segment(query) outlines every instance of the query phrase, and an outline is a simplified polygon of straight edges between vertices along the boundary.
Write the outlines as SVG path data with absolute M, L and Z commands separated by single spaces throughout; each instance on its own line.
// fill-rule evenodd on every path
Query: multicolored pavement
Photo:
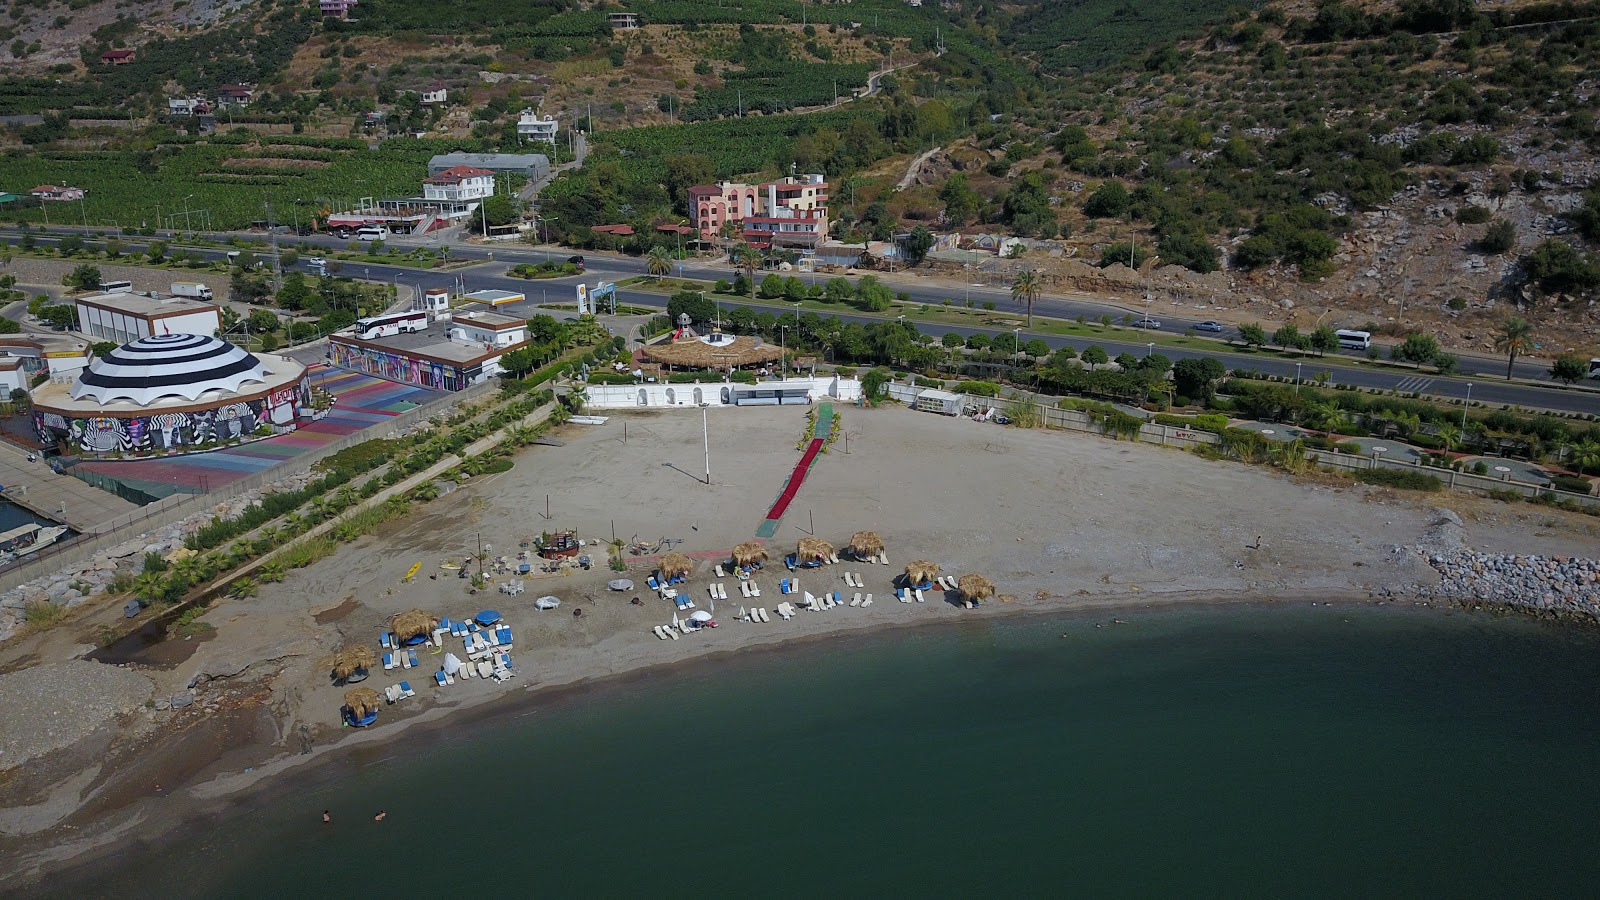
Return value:
M 407 411 L 438 397 L 440 392 L 318 364 L 311 368 L 312 385 L 329 391 L 337 401 L 328 415 L 289 434 L 221 450 L 154 459 L 85 461 L 69 470 L 74 474 L 90 472 L 159 498 L 176 493 L 204 493 L 251 475 Z

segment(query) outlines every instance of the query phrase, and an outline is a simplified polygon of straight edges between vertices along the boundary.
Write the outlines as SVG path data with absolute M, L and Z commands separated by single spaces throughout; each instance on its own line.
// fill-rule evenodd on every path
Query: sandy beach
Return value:
M 525 449 L 511 471 L 471 481 L 250 599 L 220 601 L 202 619 L 217 631 L 201 639 L 166 641 L 115 670 L 117 691 L 134 699 L 147 679 L 150 702 L 103 706 L 89 727 L 64 730 L 59 740 L 0 740 L 0 857 L 13 888 L 86 854 L 126 848 L 189 822 L 209 821 L 342 755 L 395 751 L 394 734 L 411 726 L 456 728 L 605 678 L 791 642 L 859 631 L 1037 611 L 1105 614 L 1118 607 L 1198 602 L 1319 602 L 1406 598 L 1439 578 L 1415 549 L 1440 527 L 1456 528 L 1470 547 L 1502 553 L 1585 554 L 1594 545 L 1594 520 L 1539 508 L 1458 497 L 1400 495 L 1319 476 L 1295 479 L 1267 470 L 1084 435 L 1014 429 L 904 410 L 842 408 L 844 439 L 820 457 L 773 539 L 758 601 L 742 601 L 734 578 L 722 579 L 731 598 L 715 605 L 719 627 L 665 642 L 651 632 L 674 612 L 644 585 L 654 558 L 635 558 L 626 574 L 639 588 L 623 595 L 606 590 L 605 541 L 668 543 L 697 562 L 684 591 L 708 610 L 707 586 L 733 544 L 750 540 L 798 457 L 804 408 L 714 409 L 709 418 L 712 483 L 706 486 L 700 416 L 688 411 L 617 414 L 604 426 L 565 426 L 555 436 L 566 445 Z M 432 677 L 443 655 L 422 647 L 419 669 L 374 673 L 365 685 L 378 689 L 406 678 L 418 696 L 381 710 L 377 726 L 359 731 L 338 725 L 341 697 L 320 662 L 342 642 L 376 642 L 389 616 L 414 607 L 460 619 L 487 607 L 501 611 L 514 631 L 517 678 L 501 685 L 477 678 L 438 688 Z M 803 590 L 873 593 L 871 608 L 842 607 L 758 625 L 735 620 L 740 605 L 778 606 L 782 555 L 811 533 L 840 547 L 863 528 L 883 534 L 892 564 L 842 563 L 798 575 Z M 488 556 L 514 555 L 522 541 L 560 529 L 596 542 L 592 572 L 525 576 L 521 595 L 468 594 L 469 582 L 440 567 L 491 546 Z M 975 609 L 960 608 L 935 590 L 924 603 L 896 603 L 892 581 L 912 559 L 932 559 L 951 575 L 978 573 L 993 579 L 1003 597 Z M 0 687 L 38 666 L 64 662 L 92 651 L 87 620 L 0 647 Z M 0 690 L 0 722 L 30 714 L 26 692 Z M 195 705 L 173 711 L 155 703 L 193 685 Z M 534 610 L 540 595 L 560 597 L 559 610 Z M 846 588 L 845 571 L 860 573 L 866 586 Z M 65 670 L 60 679 L 93 678 L 93 671 Z

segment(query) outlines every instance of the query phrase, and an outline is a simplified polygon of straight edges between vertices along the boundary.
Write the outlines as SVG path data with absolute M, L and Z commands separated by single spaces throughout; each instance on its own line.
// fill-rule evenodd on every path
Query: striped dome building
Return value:
M 35 427 L 45 444 L 59 444 L 65 452 L 144 454 L 198 450 L 293 431 L 309 414 L 310 388 L 305 365 L 285 356 L 255 355 L 216 337 L 190 334 L 162 334 L 130 342 L 95 360 L 72 381 L 44 385 L 34 391 Z

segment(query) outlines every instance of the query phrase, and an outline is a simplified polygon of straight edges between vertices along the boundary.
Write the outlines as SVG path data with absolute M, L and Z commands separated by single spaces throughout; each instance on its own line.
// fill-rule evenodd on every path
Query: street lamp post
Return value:
M 786 331 L 789 326 L 785 325 L 779 325 L 780 335 L 780 380 L 786 380 L 786 347 L 785 343 Z
M 1472 382 L 1466 384 L 1466 399 L 1464 403 L 1461 415 L 1461 429 L 1465 432 L 1467 420 L 1467 408 L 1470 407 L 1471 399 Z
M 1019 354 L 1020 352 L 1020 332 L 1021 328 L 1013 328 L 1014 346 L 1014 355 Z
M 703 422 L 703 436 L 705 452 L 705 484 L 709 486 L 711 482 L 709 452 L 709 435 L 707 413 L 709 404 L 703 402 L 701 405 Z
M 1147 342 L 1147 351 L 1146 358 L 1148 359 L 1153 352 L 1154 342 Z
M 1303 363 L 1297 361 L 1296 366 L 1296 382 L 1297 386 L 1301 384 L 1301 375 L 1302 367 Z

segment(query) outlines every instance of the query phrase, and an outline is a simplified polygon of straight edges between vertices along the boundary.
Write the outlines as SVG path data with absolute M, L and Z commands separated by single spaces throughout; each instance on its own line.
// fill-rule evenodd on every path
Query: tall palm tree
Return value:
M 1532 324 L 1524 319 L 1512 316 L 1503 322 L 1500 331 L 1495 340 L 1496 348 L 1508 354 L 1507 380 L 1511 379 L 1516 358 L 1534 348 Z
M 1039 299 L 1042 289 L 1042 282 L 1038 273 L 1031 269 L 1027 269 L 1020 272 L 1016 277 L 1011 288 L 1011 298 L 1016 302 L 1024 303 L 1027 311 L 1027 327 L 1031 328 L 1033 305 Z
M 670 254 L 665 247 L 657 246 L 650 250 L 646 258 L 647 271 L 659 281 L 667 274 L 671 273 L 672 259 Z
M 752 300 L 756 299 L 756 292 L 755 275 L 759 261 L 758 253 L 753 247 L 746 243 L 742 243 L 737 246 L 736 251 L 738 263 L 746 278 L 750 289 L 750 295 Z

